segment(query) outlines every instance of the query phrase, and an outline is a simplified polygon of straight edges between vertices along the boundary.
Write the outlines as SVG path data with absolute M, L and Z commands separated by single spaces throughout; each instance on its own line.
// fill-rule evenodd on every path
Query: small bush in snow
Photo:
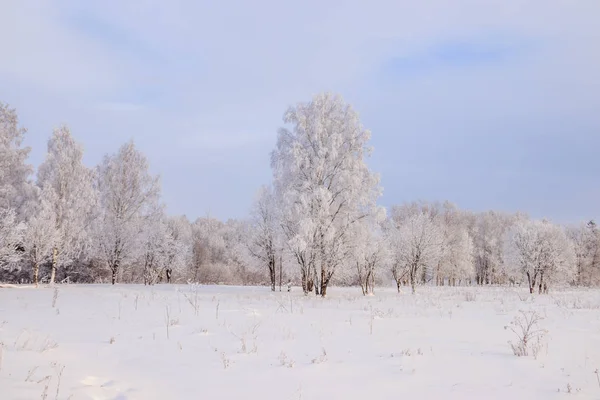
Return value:
M 547 331 L 539 327 L 539 322 L 544 319 L 535 311 L 520 311 L 520 315 L 515 316 L 512 322 L 504 328 L 513 332 L 517 339 L 515 343 L 509 341 L 514 354 L 519 357 L 533 355 L 536 359 L 542 347 L 542 341 L 547 333 Z

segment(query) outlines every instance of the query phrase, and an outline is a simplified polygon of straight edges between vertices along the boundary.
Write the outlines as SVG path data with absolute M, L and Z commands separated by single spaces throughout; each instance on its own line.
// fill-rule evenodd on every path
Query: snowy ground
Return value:
M 0 399 L 28 399 L 279 399 L 523 399 L 600 399 L 600 384 L 594 371 L 600 367 L 600 292 L 579 290 L 531 297 L 522 289 L 492 288 L 421 288 L 416 296 L 394 293 L 393 289 L 379 290 L 375 297 L 361 297 L 359 288 L 330 288 L 328 299 L 305 297 L 298 291 L 271 294 L 267 288 L 188 286 L 69 286 L 53 288 L 0 287 Z M 507 341 L 515 338 L 505 327 L 520 310 L 537 310 L 548 333 L 539 357 L 515 357 Z

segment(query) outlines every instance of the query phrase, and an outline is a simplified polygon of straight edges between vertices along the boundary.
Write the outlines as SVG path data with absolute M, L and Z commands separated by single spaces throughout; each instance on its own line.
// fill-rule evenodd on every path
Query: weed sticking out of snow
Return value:
M 540 327 L 540 323 L 543 319 L 541 315 L 536 311 L 524 311 L 520 310 L 518 315 L 514 317 L 513 321 L 504 328 L 513 332 L 516 337 L 516 342 L 508 341 L 514 354 L 519 357 L 532 355 L 537 359 L 539 353 L 543 346 L 543 340 L 548 332 Z
M 312 359 L 312 364 L 320 364 L 326 361 L 327 361 L 327 353 L 325 348 L 323 347 L 321 350 L 321 354 L 316 358 Z

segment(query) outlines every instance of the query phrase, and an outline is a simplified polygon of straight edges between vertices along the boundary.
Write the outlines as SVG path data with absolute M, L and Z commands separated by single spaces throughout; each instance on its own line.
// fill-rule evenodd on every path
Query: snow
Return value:
M 258 399 L 499 399 L 600 399 L 600 384 L 594 371 L 600 367 L 600 291 L 580 289 L 530 296 L 525 288 L 484 288 L 418 287 L 416 295 L 395 293 L 395 289 L 376 289 L 375 296 L 363 297 L 358 288 L 331 288 L 326 299 L 303 295 L 299 288 L 272 294 L 268 288 L 182 285 L 139 286 L 71 285 L 35 288 L 3 286 L 0 290 L 0 399 L 41 399 L 45 390 L 49 399 Z M 505 328 L 520 310 L 534 310 L 544 317 L 542 325 L 548 332 L 541 354 L 535 357 L 516 357 L 507 342 L 515 337 Z

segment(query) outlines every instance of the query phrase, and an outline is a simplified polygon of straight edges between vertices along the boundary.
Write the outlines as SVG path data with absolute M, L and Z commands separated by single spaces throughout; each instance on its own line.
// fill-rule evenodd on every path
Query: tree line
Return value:
M 56 127 L 48 141 L 46 158 L 36 170 L 26 162 L 30 149 L 22 145 L 26 131 L 19 123 L 16 110 L 0 102 L 0 281 L 25 283 L 90 282 L 130 283 L 187 282 L 210 284 L 270 285 L 272 291 L 289 282 L 301 286 L 304 292 L 325 296 L 331 284 L 360 286 L 364 295 L 373 294 L 375 286 L 393 278 L 398 290 L 409 285 L 414 293 L 418 285 L 526 285 L 531 292 L 546 293 L 552 285 L 600 285 L 600 233 L 594 221 L 574 226 L 560 226 L 548 220 L 532 220 L 522 213 L 476 212 L 462 210 L 450 202 L 410 202 L 385 209 L 377 203 L 383 192 L 378 175 L 365 164 L 373 149 L 368 145 L 372 133 L 363 127 L 355 110 L 338 95 L 324 93 L 288 108 L 271 155 L 272 183 L 259 188 L 248 218 L 223 221 L 207 216 L 191 221 L 185 216 L 168 216 L 161 198 L 160 178 L 149 173 L 148 161 L 130 140 L 91 169 L 82 164 L 84 151 L 67 126 Z

